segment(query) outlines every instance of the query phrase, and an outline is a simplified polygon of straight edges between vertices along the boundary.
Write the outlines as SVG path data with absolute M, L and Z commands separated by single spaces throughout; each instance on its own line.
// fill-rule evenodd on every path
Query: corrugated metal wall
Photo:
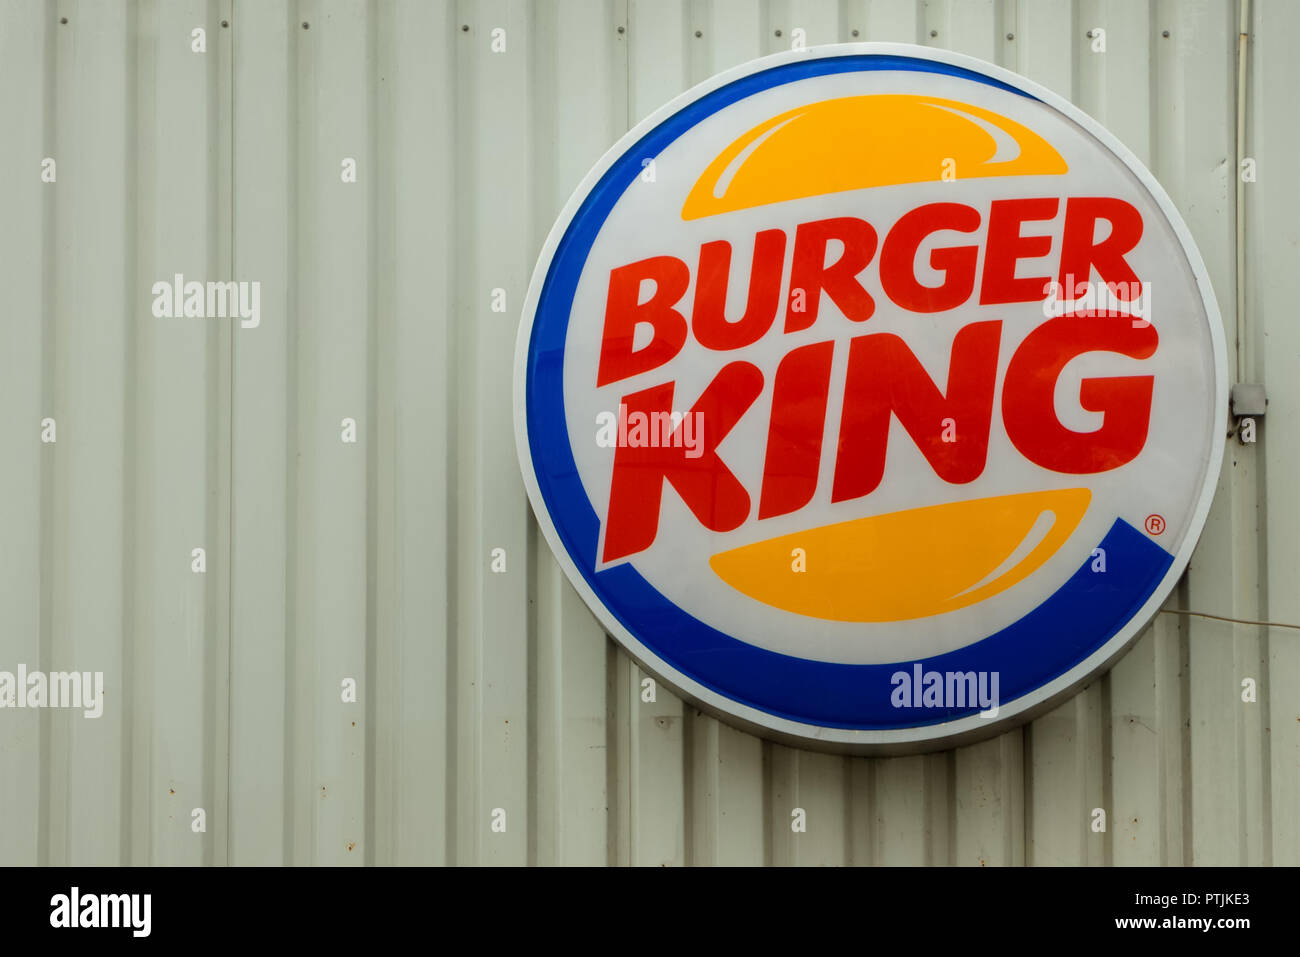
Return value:
M 1235 315 L 1235 92 L 1237 5 L 1231 0 L 733 0 L 367 3 L 356 0 L 2 0 L 0 14 L 0 668 L 104 670 L 108 702 L 98 721 L 63 711 L 0 711 L 0 864 L 627 863 L 1300 864 L 1300 631 L 1164 613 L 1111 673 L 1049 715 L 989 742 L 940 754 L 875 760 L 812 754 L 766 743 L 686 708 L 665 691 L 643 704 L 637 669 L 602 633 L 540 541 L 523 492 L 512 443 L 511 366 L 518 313 L 539 246 L 571 188 L 623 131 L 674 95 L 726 66 L 787 47 L 796 27 L 809 41 L 898 40 L 945 47 L 994 61 L 1055 89 L 1103 122 L 1146 162 L 1179 206 L 1208 264 L 1232 344 Z M 1217 499 L 1199 548 L 1169 606 L 1242 619 L 1300 623 L 1300 322 L 1300 188 L 1297 184 L 1300 3 L 1255 0 L 1247 138 L 1259 179 L 1247 186 L 1247 378 L 1267 383 L 1271 403 L 1256 446 L 1229 443 Z M 152 317 L 150 285 L 174 276 L 261 281 L 261 324 Z M 807 810 L 807 833 L 791 833 L 791 808 Z M 506 549 L 507 573 L 490 572 L 491 549 Z M 1258 702 L 1241 702 L 1242 678 L 1257 679 Z M 39 441 L 44 417 L 57 420 L 57 443 Z M 1088 30 L 1105 28 L 1107 52 L 1094 54 Z M 341 442 L 342 419 L 356 419 L 358 442 Z M 358 703 L 341 702 L 343 679 L 356 679 Z M 206 548 L 206 574 L 191 571 L 194 547 Z M 1089 828 L 1096 807 L 1108 811 L 1105 834 Z M 341 181 L 344 158 L 356 160 L 357 183 Z M 41 181 L 43 158 L 56 160 L 56 182 Z M 191 830 L 192 809 L 206 810 L 206 832 Z M 206 53 L 192 52 L 194 28 L 205 28 Z M 508 312 L 490 309 L 496 288 L 506 290 Z

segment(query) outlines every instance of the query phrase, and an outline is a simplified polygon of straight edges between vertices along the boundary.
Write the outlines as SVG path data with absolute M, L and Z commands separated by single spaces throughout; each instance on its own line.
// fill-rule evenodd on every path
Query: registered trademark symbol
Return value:
M 1160 514 L 1152 514 L 1147 517 L 1145 524 L 1146 530 L 1153 535 L 1159 535 L 1165 530 L 1166 524 L 1165 520 Z

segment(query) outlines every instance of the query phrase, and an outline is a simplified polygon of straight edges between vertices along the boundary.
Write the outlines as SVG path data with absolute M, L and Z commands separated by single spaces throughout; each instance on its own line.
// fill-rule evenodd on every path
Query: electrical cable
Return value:
M 1300 630 L 1300 624 L 1242 619 L 1222 616 L 1182 609 L 1160 609 L 1162 614 L 1186 615 L 1226 622 L 1239 624 L 1286 628 Z

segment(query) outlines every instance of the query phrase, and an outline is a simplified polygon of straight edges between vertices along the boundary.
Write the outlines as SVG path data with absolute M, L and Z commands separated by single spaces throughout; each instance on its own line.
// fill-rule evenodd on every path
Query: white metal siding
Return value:
M 109 697 L 101 720 L 55 711 L 0 711 L 0 864 L 415 863 L 1300 864 L 1300 631 L 1164 614 L 1107 676 L 1032 725 L 957 751 L 894 759 L 841 758 L 769 744 L 685 707 L 666 692 L 642 704 L 637 667 L 609 641 L 557 568 L 531 519 L 513 451 L 511 373 L 517 317 L 540 243 L 574 185 L 623 131 L 677 93 L 727 66 L 787 47 L 795 27 L 813 44 L 857 39 L 920 42 L 983 57 L 1048 85 L 1100 120 L 1148 164 L 1179 206 L 1207 262 L 1232 344 L 1235 317 L 1235 75 L 1238 9 L 1232 0 L 607 0 L 364 3 L 359 0 L 5 0 L 0 5 L 0 535 L 0 668 L 105 670 Z M 1218 495 L 1199 549 L 1168 606 L 1242 619 L 1300 623 L 1300 188 L 1297 184 L 1300 3 L 1255 0 L 1246 149 L 1259 165 L 1247 202 L 1248 377 L 1267 384 L 1271 404 L 1255 447 L 1229 442 Z M 180 272 L 190 279 L 260 280 L 262 325 L 152 317 L 150 285 Z M 38 441 L 42 417 L 57 418 L 57 444 Z M 340 703 L 343 678 L 357 679 L 359 703 Z M 358 421 L 358 444 L 340 442 L 342 418 Z M 489 572 L 491 549 L 506 549 L 507 574 Z M 1258 679 L 1258 703 L 1241 702 L 1242 678 Z M 791 808 L 807 810 L 808 833 L 791 833 Z M 340 182 L 342 158 L 357 160 L 358 183 Z M 190 552 L 207 548 L 207 574 L 191 573 Z M 44 156 L 57 159 L 57 183 L 40 182 Z M 1087 31 L 1105 28 L 1107 52 L 1093 53 Z M 490 310 L 492 289 L 506 289 L 508 313 Z M 506 29 L 506 52 L 490 52 L 492 28 Z M 1108 811 L 1104 835 L 1088 827 L 1095 807 Z M 190 50 L 196 26 L 207 29 L 207 53 Z M 207 810 L 206 833 L 189 828 L 194 807 Z M 494 807 L 507 812 L 505 834 L 489 830 Z

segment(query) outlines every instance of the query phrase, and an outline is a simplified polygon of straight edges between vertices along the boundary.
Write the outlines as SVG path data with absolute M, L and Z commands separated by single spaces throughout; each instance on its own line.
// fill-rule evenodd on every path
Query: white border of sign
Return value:
M 604 627 L 647 672 L 680 696 L 726 721 L 768 738 L 819 750 L 873 754 L 930 752 L 990 737 L 1023 723 L 1052 707 L 1114 662 L 1138 636 L 1159 609 L 1185 569 L 1204 526 L 1219 477 L 1224 450 L 1222 440 L 1213 440 L 1202 487 L 1187 533 L 1166 574 L 1145 604 L 1114 637 L 1077 665 L 1041 687 L 1002 706 L 996 719 L 971 715 L 946 723 L 891 730 L 852 730 L 822 727 L 788 720 L 734 701 L 704 686 L 669 666 L 623 627 L 591 590 L 563 545 L 544 503 L 533 467 L 526 420 L 525 389 L 526 364 L 536 306 L 556 249 L 583 200 L 615 161 L 648 132 L 692 101 L 739 78 L 789 62 L 850 55 L 896 55 L 928 60 L 980 73 L 1029 93 L 1077 123 L 1125 163 L 1149 193 L 1171 225 L 1191 267 L 1206 310 L 1214 352 L 1215 410 L 1226 411 L 1228 394 L 1226 347 L 1221 317 L 1204 262 L 1182 218 L 1164 190 L 1136 156 L 1102 126 L 1058 94 L 1011 71 L 970 56 L 927 47 L 897 43 L 851 43 L 788 51 L 753 60 L 715 76 L 679 95 L 640 122 L 603 155 L 568 199 L 545 241 L 530 282 L 517 339 L 514 369 L 514 418 L 517 452 L 528 497 L 548 545 L 568 578 Z

